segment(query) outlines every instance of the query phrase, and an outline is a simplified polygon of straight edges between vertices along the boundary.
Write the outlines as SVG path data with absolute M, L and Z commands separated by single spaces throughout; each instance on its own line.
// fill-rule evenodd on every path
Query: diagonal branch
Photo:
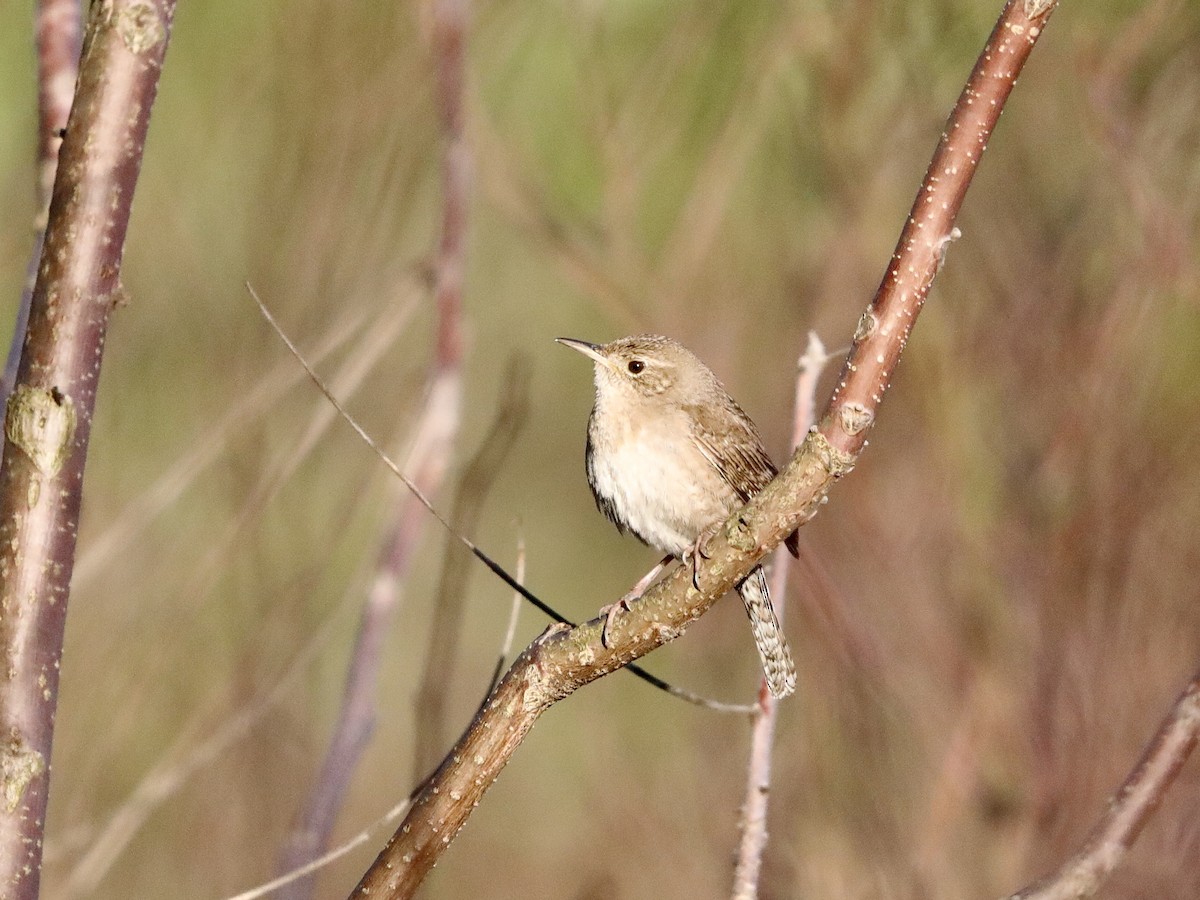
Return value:
M 95 0 L 90 5 L 76 94 L 60 155 L 41 264 L 31 304 L 27 338 L 6 415 L 7 440 L 0 475 L 0 645 L 5 677 L 0 682 L 0 766 L 4 803 L 0 811 L 0 884 L 6 897 L 37 897 L 49 776 L 49 766 L 68 593 L 73 566 L 85 460 L 109 315 L 123 297 L 120 274 L 125 237 L 151 111 L 173 19 L 174 0 Z
M 1200 672 L 1197 672 L 1178 698 L 1133 769 L 1109 803 L 1102 817 L 1080 851 L 1057 871 L 1014 895 L 1009 900 L 1074 900 L 1092 896 L 1114 870 L 1141 832 L 1200 738 Z
M 885 277 L 856 331 L 850 353 L 823 418 L 778 477 L 725 523 L 710 543 L 700 591 L 692 583 L 689 567 L 678 567 L 615 620 L 601 641 L 602 617 L 576 627 L 552 626 L 522 653 L 432 777 L 422 787 L 409 814 L 357 886 L 353 897 L 411 897 L 543 711 L 583 686 L 677 637 L 790 533 L 813 517 L 834 482 L 853 469 L 913 326 L 956 230 L 953 226 L 977 164 L 1013 86 L 1055 4 L 1052 0 L 1009 0 L 954 109 L 920 189 Z

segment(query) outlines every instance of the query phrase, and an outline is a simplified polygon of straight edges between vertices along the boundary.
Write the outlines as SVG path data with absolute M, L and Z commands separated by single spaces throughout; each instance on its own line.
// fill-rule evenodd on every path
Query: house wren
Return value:
M 735 510 L 763 488 L 777 473 L 754 423 L 736 403 L 712 371 L 691 352 L 670 337 L 639 335 L 599 344 L 559 337 L 558 341 L 594 360 L 596 397 L 589 421 L 585 458 L 588 481 L 599 509 L 623 532 L 628 531 L 655 548 L 698 566 L 704 540 Z M 763 566 L 758 566 L 736 587 L 746 607 L 771 694 L 780 698 L 793 692 L 796 679 L 795 667 L 769 597 Z M 796 554 L 796 534 L 786 540 L 791 551 Z

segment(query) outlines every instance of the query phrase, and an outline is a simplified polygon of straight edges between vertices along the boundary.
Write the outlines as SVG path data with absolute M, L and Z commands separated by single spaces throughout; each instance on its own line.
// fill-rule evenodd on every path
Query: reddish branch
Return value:
M 81 39 L 80 3 L 76 0 L 38 0 L 35 23 L 38 81 L 38 123 L 35 237 L 28 268 L 27 282 L 22 292 L 12 339 L 0 387 L 0 396 L 7 398 L 15 379 L 41 253 L 63 131 L 67 123 L 75 88 Z
M 571 629 L 554 625 L 522 653 L 433 776 L 423 785 L 410 812 L 356 888 L 354 897 L 411 897 L 543 711 L 581 687 L 677 637 L 789 533 L 812 517 L 834 481 L 850 471 L 861 451 L 910 332 L 953 234 L 953 224 L 982 152 L 1008 96 L 1053 7 L 1053 2 L 1021 0 L 1007 4 L 954 110 L 920 190 L 885 278 L 858 327 L 847 363 L 818 429 L 812 432 L 776 480 L 729 519 L 710 544 L 699 591 L 693 587 L 690 572 L 678 567 L 614 622 L 602 643 L 600 618 Z
M 1116 867 L 1137 838 L 1151 815 L 1155 812 L 1200 737 L 1200 672 L 1197 673 L 1178 698 L 1132 771 L 1107 805 L 1103 816 L 1079 852 L 1056 872 L 1014 895 L 1009 900 L 1075 900 L 1093 895 Z
M 0 817 L 0 893 L 7 897 L 37 897 L 49 776 L 49 766 L 67 600 L 73 563 L 86 453 L 95 400 L 104 339 L 111 309 L 122 300 L 120 272 L 125 236 L 151 110 L 175 8 L 171 0 L 114 0 L 91 3 L 76 96 L 61 149 L 41 263 L 31 304 L 27 338 L 6 415 L 6 446 L 0 473 L 0 644 L 4 656 L 0 686 L 0 775 L 4 784 Z
M 461 313 L 465 275 L 471 163 L 464 132 L 464 66 L 467 17 L 467 0 L 437 0 L 434 11 L 434 56 L 444 141 L 442 173 L 443 211 L 434 286 L 438 316 L 433 379 L 408 465 L 412 479 L 426 496 L 434 496 L 443 482 L 459 429 L 461 416 L 463 343 Z M 409 493 L 396 506 L 392 524 L 380 551 L 376 573 L 363 612 L 351 658 L 339 718 L 312 792 L 280 860 L 284 873 L 300 867 L 325 851 L 349 784 L 375 723 L 375 693 L 385 636 L 400 598 L 400 590 L 424 520 L 419 504 Z M 314 884 L 312 877 L 290 883 L 279 896 L 299 900 L 311 896 Z

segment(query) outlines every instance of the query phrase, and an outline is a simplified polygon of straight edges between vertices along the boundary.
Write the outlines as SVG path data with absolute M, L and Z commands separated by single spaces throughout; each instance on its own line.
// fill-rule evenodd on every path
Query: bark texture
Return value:
M 171 0 L 92 2 L 82 48 L 79 83 L 62 147 L 21 360 L 5 417 L 6 446 L 0 473 L 0 650 L 4 657 L 0 686 L 0 778 L 4 789 L 0 815 L 0 890 L 6 898 L 33 898 L 38 892 L 52 738 L 67 602 L 74 557 L 85 461 L 106 330 L 112 309 L 123 301 L 120 268 L 130 209 L 152 105 L 172 23 L 174 4 Z

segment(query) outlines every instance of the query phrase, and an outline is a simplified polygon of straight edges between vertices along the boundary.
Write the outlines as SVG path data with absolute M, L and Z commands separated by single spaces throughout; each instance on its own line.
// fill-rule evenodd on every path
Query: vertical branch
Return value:
M 741 817 L 741 837 L 737 854 L 731 896 L 736 900 L 753 900 L 757 895 L 763 855 L 766 846 L 768 802 L 771 779 L 772 753 L 778 702 L 771 694 L 765 676 L 761 681 L 754 713 L 745 797 Z M 792 441 L 793 451 L 801 445 L 815 418 L 815 393 L 821 372 L 830 358 L 815 332 L 810 331 L 806 350 L 798 362 Z M 782 543 L 774 552 L 770 595 L 780 622 L 784 621 L 789 555 Z
M 464 118 L 465 51 L 469 0 L 436 0 L 434 8 L 434 48 L 439 106 L 443 130 L 444 154 L 442 171 L 443 193 L 443 213 L 436 290 L 439 318 L 437 353 L 439 367 L 460 368 L 463 351 L 461 310 L 466 264 L 467 222 L 471 181 L 471 161 L 465 135 Z
M 464 127 L 464 69 L 468 0 L 435 0 L 433 47 L 444 142 L 442 172 L 443 208 L 434 286 L 438 316 L 433 380 L 407 467 L 416 486 L 427 496 L 435 495 L 443 482 L 461 421 L 463 340 L 461 314 L 465 270 L 471 168 Z M 375 723 L 375 694 L 384 637 L 399 601 L 400 591 L 423 521 L 416 499 L 408 492 L 398 502 L 388 536 L 381 546 L 375 576 L 363 612 L 351 657 L 341 709 L 317 781 L 281 858 L 281 870 L 286 872 L 304 865 L 325 850 L 352 776 Z M 302 900 L 312 895 L 314 883 L 311 877 L 292 882 L 279 897 Z
M 1073 900 L 1092 896 L 1108 878 L 1137 838 L 1194 748 L 1200 735 L 1200 672 L 1197 672 L 1179 696 L 1132 771 L 1107 805 L 1103 816 L 1079 852 L 1056 872 L 1012 896 L 1009 900 Z
M 27 337 L 6 415 L 7 443 L 0 472 L 0 647 L 4 657 L 0 685 L 0 776 L 4 789 L 0 814 L 0 886 L 6 897 L 37 897 L 40 876 L 41 850 L 49 783 L 49 766 L 68 593 L 73 564 L 85 461 L 105 335 L 111 310 L 122 298 L 120 270 L 131 202 L 140 168 L 145 137 L 174 13 L 174 0 L 115 0 L 91 3 L 77 89 L 53 191 L 43 255 L 31 303 Z
M 20 358 L 45 232 L 63 132 L 66 126 L 75 89 L 81 40 L 80 0 L 38 0 L 35 24 L 38 82 L 38 124 L 35 235 L 27 272 L 27 281 L 22 291 L 14 330 L 0 386 L 0 397 L 6 399 L 11 392 Z

